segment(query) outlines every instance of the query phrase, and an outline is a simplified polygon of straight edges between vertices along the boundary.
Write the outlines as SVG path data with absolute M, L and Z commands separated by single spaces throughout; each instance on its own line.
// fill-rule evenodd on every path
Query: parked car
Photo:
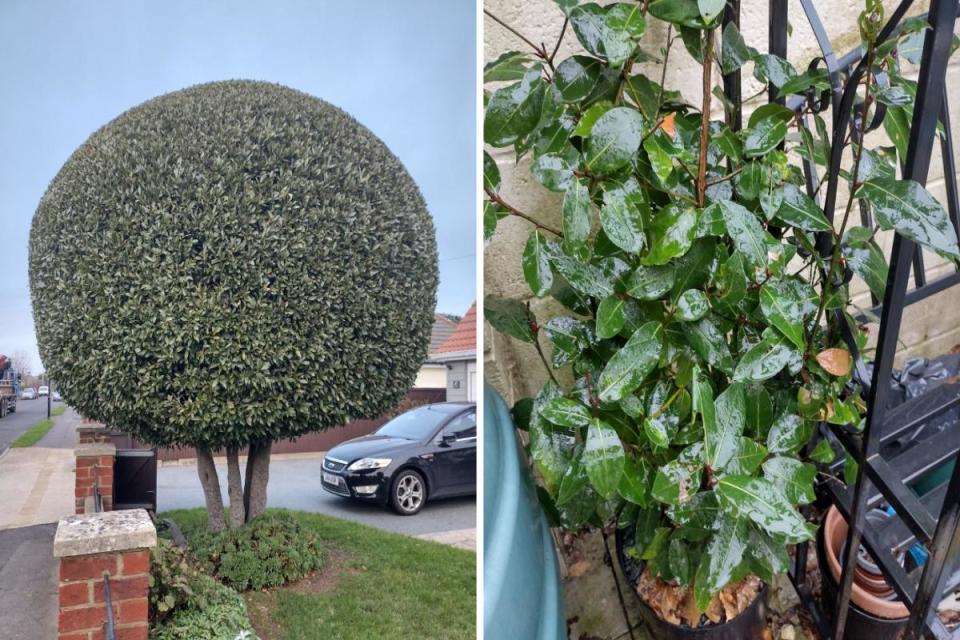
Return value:
M 54 391 L 52 395 L 52 401 L 57 402 L 58 402 L 62 401 L 62 397 L 60 393 L 58 391 Z
M 476 494 L 476 444 L 477 440 L 476 407 L 474 403 L 452 402 L 426 405 L 408 411 L 392 419 L 372 434 L 344 442 L 331 449 L 323 459 L 321 484 L 327 491 L 340 496 L 390 506 L 401 515 L 413 515 L 420 511 L 428 499 Z
M 38 395 L 39 397 L 43 397 L 49 395 L 49 388 L 47 385 L 43 385 L 39 387 L 38 391 Z
M 21 393 L 21 399 L 26 400 L 30 400 L 38 398 L 36 389 L 30 387 L 28 388 L 24 388 Z

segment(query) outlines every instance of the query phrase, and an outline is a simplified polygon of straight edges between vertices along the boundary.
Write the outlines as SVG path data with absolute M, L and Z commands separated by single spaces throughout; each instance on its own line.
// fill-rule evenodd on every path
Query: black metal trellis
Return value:
M 960 631 L 949 633 L 934 611 L 942 596 L 960 586 L 960 526 L 960 462 L 955 465 L 951 478 L 920 498 L 908 485 L 959 458 L 960 429 L 944 429 L 907 455 L 890 454 L 885 447 L 960 404 L 960 384 L 945 384 L 890 410 L 890 382 L 904 308 L 960 283 L 960 270 L 927 282 L 923 252 L 910 240 L 895 234 L 884 300 L 873 299 L 873 313 L 880 316 L 880 330 L 871 374 L 852 341 L 845 320 L 838 323 L 847 334 L 856 365 L 855 376 L 863 388 L 868 408 L 865 430 L 861 434 L 848 427 L 826 425 L 822 428 L 858 462 L 857 481 L 852 488 L 833 481 L 824 487 L 850 525 L 842 565 L 836 610 L 831 624 L 812 597 L 804 579 L 808 546 L 799 544 L 790 578 L 825 639 L 843 640 L 859 547 L 863 544 L 910 613 L 906 637 L 960 638 Z M 960 234 L 960 213 L 945 77 L 958 6 L 958 0 L 931 0 L 906 158 L 901 167 L 902 177 L 925 184 L 939 122 L 944 129 L 940 139 L 948 213 L 955 230 Z M 810 65 L 825 67 L 832 87 L 825 94 L 791 98 L 784 103 L 798 112 L 821 112 L 832 105 L 832 146 L 824 185 L 819 185 L 816 169 L 807 159 L 803 163 L 808 193 L 818 201 L 828 219 L 834 220 L 844 142 L 849 129 L 856 140 L 882 123 L 885 113 L 879 102 L 872 121 L 863 123 L 863 109 L 855 109 L 858 85 L 868 67 L 860 46 L 838 58 L 833 50 L 813 0 L 800 0 L 801 6 L 823 54 Z M 787 0 L 769 0 L 769 52 L 786 58 L 788 19 Z M 723 76 L 724 92 L 735 107 L 727 122 L 735 129 L 742 125 L 740 71 Z M 930 554 L 923 566 L 909 572 L 897 562 L 893 550 L 906 548 L 916 542 L 922 543 Z M 901 0 L 882 29 L 879 41 L 895 37 L 914 0 Z M 881 502 L 888 502 L 898 514 L 882 527 L 865 527 L 865 512 Z M 723 22 L 739 24 L 740 0 L 728 0 Z M 826 256 L 833 248 L 830 232 L 819 235 L 816 248 Z M 865 226 L 873 226 L 869 207 L 861 202 L 860 217 Z M 769 99 L 780 101 L 770 86 Z M 803 115 L 802 124 L 809 125 L 809 116 Z M 913 287 L 908 291 L 912 272 Z

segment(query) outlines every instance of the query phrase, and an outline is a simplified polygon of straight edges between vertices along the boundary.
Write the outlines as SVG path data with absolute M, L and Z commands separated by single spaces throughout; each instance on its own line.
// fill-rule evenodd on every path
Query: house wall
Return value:
M 445 365 L 439 364 L 426 364 L 421 367 L 414 383 L 414 388 L 429 388 L 433 389 L 440 388 L 445 388 L 447 385 L 447 369 Z
M 456 361 L 448 363 L 447 384 L 447 401 L 471 401 L 475 402 L 477 398 L 476 369 L 476 360 L 468 361 Z
M 527 300 L 541 323 L 566 312 L 554 301 L 532 297 L 521 272 L 521 257 L 531 226 L 516 216 L 503 219 L 485 249 L 484 274 L 485 294 Z M 955 320 L 960 314 L 960 291 L 954 288 L 908 308 L 904 318 L 898 363 L 911 356 L 931 356 L 946 352 L 960 341 L 960 327 Z M 484 324 L 485 377 L 511 403 L 535 393 L 546 380 L 546 371 L 533 345 L 521 343 L 502 336 Z M 517 164 L 512 149 L 488 149 L 502 174 L 501 192 L 506 200 L 545 225 L 560 227 L 561 197 L 541 187 L 530 174 L 530 157 Z M 486 0 L 486 8 L 534 42 L 552 47 L 560 31 L 564 17 L 553 0 Z M 859 43 L 857 18 L 863 7 L 863 0 L 821 0 L 815 3 L 836 52 L 844 54 Z M 699 104 L 701 95 L 699 67 L 678 41 L 671 50 L 665 86 L 680 90 L 689 103 Z M 805 69 L 812 58 L 821 54 L 798 0 L 789 0 L 789 19 L 793 29 L 788 45 L 788 57 L 799 70 Z M 768 21 L 768 2 L 742 2 L 740 27 L 746 42 L 761 51 L 767 51 Z M 487 63 L 508 50 L 523 50 L 527 45 L 486 15 L 484 19 L 484 58 Z M 960 55 L 956 55 L 948 68 L 947 81 L 953 137 L 960 141 Z M 937 147 L 932 157 L 928 189 L 945 204 L 942 161 Z M 658 21 L 649 21 L 644 48 L 654 53 L 665 43 L 666 27 Z M 569 29 L 561 44 L 557 61 L 582 50 Z M 935 256 L 925 255 L 929 281 L 951 268 Z M 852 286 L 853 300 L 859 307 L 869 306 L 869 295 L 863 283 L 855 280 Z M 743 76 L 743 96 L 751 96 L 763 88 L 751 75 L 749 64 Z M 889 144 L 882 132 L 873 132 L 867 140 L 870 146 Z M 929 2 L 916 2 L 910 14 L 925 12 Z M 878 237 L 889 256 L 890 234 Z M 745 105 L 745 115 L 764 102 L 760 100 Z M 550 342 L 543 338 L 540 346 L 549 354 Z M 636 69 L 650 74 L 653 67 L 638 65 Z M 844 206 L 845 193 L 838 198 L 838 209 Z M 889 14 L 895 4 L 884 1 Z M 717 110 L 712 117 L 722 118 L 722 111 Z M 870 336 L 877 336 L 873 325 Z M 831 115 L 823 114 L 829 124 Z

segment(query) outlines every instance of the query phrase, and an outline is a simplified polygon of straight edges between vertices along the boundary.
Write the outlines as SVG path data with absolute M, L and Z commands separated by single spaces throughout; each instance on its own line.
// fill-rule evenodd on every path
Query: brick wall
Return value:
M 78 445 L 75 452 L 76 458 L 75 483 L 75 514 L 90 513 L 95 512 L 95 493 L 99 489 L 103 512 L 112 510 L 114 468 L 116 449 L 113 444 L 104 444 L 96 441 Z M 103 428 L 105 435 L 109 440 L 109 432 Z

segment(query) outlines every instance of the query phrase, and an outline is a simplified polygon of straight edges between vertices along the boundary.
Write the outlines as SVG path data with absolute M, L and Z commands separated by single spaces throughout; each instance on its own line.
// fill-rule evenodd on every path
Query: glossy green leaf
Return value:
M 562 208 L 563 230 L 564 234 L 563 243 L 565 251 L 570 254 L 576 254 L 583 248 L 590 234 L 593 218 L 592 205 L 587 182 L 579 178 L 571 183 L 564 196 Z
M 674 416 L 666 415 L 656 415 L 644 419 L 642 426 L 644 434 L 655 447 L 662 448 L 668 447 L 671 443 L 678 430 L 678 422 Z
M 578 39 L 585 49 L 594 55 L 606 58 L 611 66 L 619 66 L 629 57 L 635 46 L 634 42 L 645 30 L 645 21 L 638 5 L 623 3 L 619 3 L 601 7 L 593 3 L 586 3 L 578 6 L 571 10 L 569 16 L 571 25 Z
M 624 346 L 610 358 L 598 380 L 599 400 L 606 402 L 617 402 L 627 394 L 635 390 L 654 369 L 659 359 L 662 346 L 663 332 L 661 325 L 656 322 L 648 322 L 635 331 Z
M 584 155 L 586 167 L 593 172 L 603 174 L 612 172 L 628 164 L 639 148 L 643 135 L 643 118 L 635 109 L 627 107 L 616 107 L 604 113 L 592 127 Z
M 708 315 L 698 321 L 685 325 L 689 342 L 698 355 L 711 365 L 725 372 L 731 372 L 733 368 L 733 361 L 724 334 Z
M 778 373 L 788 364 L 795 354 L 792 348 L 783 342 L 766 340 L 761 340 L 744 354 L 737 365 L 733 375 L 734 380 L 741 381 L 751 381 L 760 382 L 771 378 Z
M 509 81 L 511 82 L 521 80 L 526 74 L 531 58 L 528 54 L 517 51 L 509 51 L 504 53 L 494 60 L 484 66 L 483 83 L 494 82 Z
M 591 483 L 600 495 L 604 497 L 610 497 L 616 493 L 620 483 L 620 478 L 623 472 L 625 456 L 623 446 L 615 430 L 603 421 L 595 419 L 590 422 L 583 454 L 583 460 L 587 475 Z
M 552 265 L 575 291 L 585 296 L 604 298 L 611 295 L 614 290 L 611 280 L 601 269 L 594 265 L 581 262 L 575 258 L 565 255 L 557 255 L 552 257 Z
M 739 475 L 752 475 L 760 466 L 768 454 L 767 449 L 750 437 L 741 436 L 738 440 L 737 448 L 734 454 L 724 466 L 725 473 Z
M 701 468 L 691 464 L 685 464 L 677 458 L 657 468 L 650 495 L 656 500 L 663 503 L 674 505 L 679 505 L 689 501 L 692 496 L 696 493 L 700 485 Z
M 499 189 L 501 182 L 501 178 L 499 169 L 496 163 L 488 153 L 484 150 L 483 157 L 483 167 L 484 189 L 495 192 Z
M 613 103 L 607 100 L 603 100 L 591 105 L 582 115 L 573 130 L 572 135 L 585 138 L 589 136 L 593 126 L 598 119 L 605 113 L 614 107 Z
M 816 498 L 814 491 L 814 483 L 816 476 L 816 468 L 812 465 L 790 457 L 776 456 L 763 463 L 764 477 L 781 490 L 790 503 L 795 505 L 811 504 Z
M 807 318 L 816 312 L 818 297 L 810 285 L 797 279 L 791 278 L 778 279 L 772 278 L 760 289 L 760 305 L 765 318 L 800 350 L 805 349 L 804 325 Z
M 744 155 L 748 158 L 762 156 L 776 149 L 787 135 L 787 124 L 777 117 L 768 117 L 760 121 L 748 131 L 743 148 Z
M 549 291 L 553 282 L 553 275 L 550 264 L 550 258 L 545 237 L 537 230 L 533 230 L 529 236 L 522 257 L 522 268 L 525 279 L 534 295 L 541 297 Z
M 757 575 L 768 584 L 772 582 L 776 576 L 784 574 L 789 570 L 791 558 L 784 544 L 778 540 L 774 539 L 763 530 L 751 523 L 748 543 L 747 554 L 750 561 L 750 566 Z
M 545 88 L 541 78 L 539 64 L 525 74 L 521 81 L 497 90 L 490 99 L 486 108 L 484 120 L 484 141 L 494 147 L 508 146 L 533 131 L 540 118 Z
M 814 431 L 814 423 L 791 413 L 785 413 L 778 417 L 772 425 L 767 437 L 767 448 L 771 453 L 793 455 L 803 447 L 810 439 Z
M 661 184 L 665 184 L 673 171 L 673 158 L 675 153 L 672 147 L 667 140 L 668 135 L 661 130 L 663 129 L 658 129 L 643 142 L 642 145 L 650 162 L 651 168 Z
M 706 611 L 712 596 L 733 580 L 734 572 L 741 563 L 747 549 L 748 533 L 746 518 L 726 513 L 720 513 L 714 527 L 714 532 L 708 541 L 701 558 L 694 582 L 694 593 L 698 611 Z
M 630 192 L 625 189 L 613 189 L 604 192 L 604 203 L 600 210 L 600 221 L 603 229 L 609 239 L 620 248 L 630 253 L 638 253 L 645 245 L 645 237 L 643 227 L 643 221 L 644 213 L 649 211 L 649 206 L 639 191 Z
M 701 290 L 691 289 L 681 294 L 677 301 L 677 311 L 676 316 L 679 320 L 686 321 L 696 321 L 703 317 L 709 310 L 709 302 L 707 297 Z
M 727 229 L 737 249 L 749 262 L 753 267 L 762 268 L 766 266 L 768 259 L 768 247 L 775 242 L 768 232 L 764 229 L 755 215 L 744 207 L 731 201 L 720 201 L 719 204 L 723 213 Z
M 889 107 L 883 121 L 884 129 L 896 148 L 901 164 L 905 162 L 908 148 L 910 131 L 910 120 L 908 112 L 904 107 Z
M 508 212 L 497 204 L 488 201 L 484 203 L 483 221 L 484 229 L 484 239 L 488 240 L 495 234 L 497 225 L 500 219 L 508 215 Z
M 614 296 L 609 296 L 599 303 L 596 315 L 596 333 L 598 337 L 606 339 L 616 336 L 622 329 L 625 322 L 624 304 L 624 299 Z
M 641 259 L 641 265 L 663 265 L 684 254 L 690 247 L 695 237 L 697 220 L 697 214 L 694 209 L 672 206 L 661 209 L 653 215 L 647 228 L 648 251 Z
M 724 27 L 722 37 L 722 54 L 721 69 L 724 74 L 729 74 L 739 69 L 747 62 L 755 58 L 759 54 L 756 50 L 746 44 L 735 23 L 731 22 Z
M 726 4 L 726 0 L 698 0 L 698 5 L 699 13 L 706 23 L 710 23 L 723 11 Z
M 786 182 L 782 187 L 783 198 L 779 209 L 776 214 L 777 219 L 797 228 L 815 232 L 832 230 L 832 226 L 827 220 L 823 213 L 813 200 L 797 186 Z
M 767 82 L 779 88 L 785 84 L 791 79 L 796 77 L 797 73 L 793 66 L 785 60 L 773 54 L 759 54 L 755 60 L 754 76 L 762 82 Z
M 722 505 L 751 520 L 761 529 L 773 535 L 781 536 L 787 543 L 797 543 L 812 539 L 813 529 L 794 508 L 776 486 L 768 480 L 754 477 L 740 476 L 727 476 L 719 480 L 716 489 Z
M 548 189 L 555 192 L 566 192 L 575 180 L 576 161 L 577 153 L 569 147 L 574 153 L 563 154 L 559 153 L 545 153 L 540 155 L 535 159 L 531 168 L 531 172 L 538 182 Z
M 604 67 L 603 62 L 595 58 L 576 55 L 562 61 L 556 68 L 554 75 L 554 82 L 563 101 L 569 103 L 579 102 L 588 97 L 597 84 L 601 72 Z
M 716 242 L 711 238 L 700 238 L 695 240 L 688 251 L 675 261 L 675 274 L 674 283 L 671 289 L 671 298 L 675 300 L 685 291 L 702 287 L 706 282 L 711 272 L 711 266 L 713 261 Z
M 648 7 L 650 14 L 659 19 L 676 25 L 697 28 L 702 28 L 703 25 L 697 0 L 653 0 Z
M 644 507 L 650 504 L 650 486 L 653 473 L 651 466 L 644 458 L 625 457 L 624 471 L 621 477 L 618 491 L 621 497 L 630 502 Z
M 958 248 L 956 233 L 942 205 L 920 184 L 912 180 L 897 180 L 889 178 L 877 178 L 864 183 L 857 193 L 858 197 L 867 199 L 871 203 L 873 212 L 880 226 L 887 230 L 893 229 L 905 236 L 951 260 L 960 260 L 960 248 Z
M 526 306 L 518 300 L 506 299 L 487 295 L 484 300 L 484 318 L 496 330 L 522 341 L 532 343 L 536 340 L 532 327 L 533 317 Z
M 542 409 L 540 415 L 548 421 L 554 424 L 569 428 L 586 426 L 591 422 L 592 417 L 588 408 L 579 402 L 563 397 L 557 397 L 550 400 Z
M 747 427 L 760 436 L 764 437 L 772 424 L 774 415 L 771 397 L 763 385 L 757 383 L 745 385 L 745 419 Z
M 736 453 L 739 445 L 739 439 L 745 428 L 745 396 L 743 386 L 737 383 L 733 383 L 716 398 L 715 420 L 710 423 L 704 421 L 704 448 L 706 463 L 716 470 L 722 470 L 725 466 Z
M 837 456 L 828 439 L 823 438 L 809 455 L 809 458 L 814 461 L 823 464 L 831 464 Z
M 674 284 L 676 275 L 674 266 L 670 264 L 659 266 L 640 266 L 626 279 L 627 294 L 639 300 L 655 300 L 663 296 L 670 291 Z

